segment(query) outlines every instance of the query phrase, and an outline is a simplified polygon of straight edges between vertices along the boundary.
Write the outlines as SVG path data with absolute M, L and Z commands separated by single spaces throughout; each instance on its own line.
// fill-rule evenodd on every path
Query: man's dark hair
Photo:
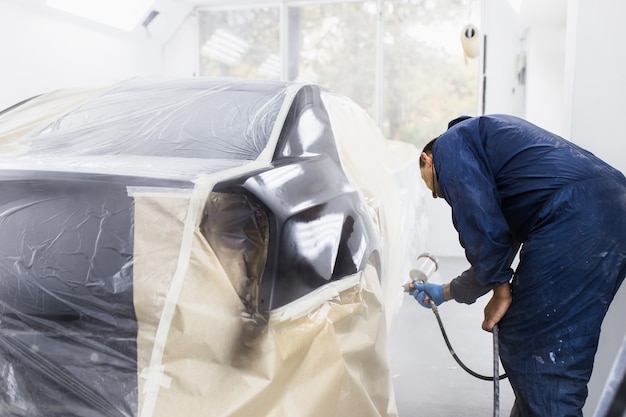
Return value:
M 425 145 L 422 151 L 422 152 L 427 154 L 432 155 L 432 148 L 435 142 L 438 138 L 439 137 L 436 137 L 433 139 Z M 425 166 L 425 162 L 420 158 L 419 164 L 420 162 L 420 168 L 424 167 Z
M 453 126 L 459 123 L 472 118 L 471 116 L 460 116 L 448 123 L 448 129 L 449 129 Z M 438 137 L 436 137 L 433 139 L 425 145 L 422 151 L 423 152 L 427 154 L 432 155 L 432 148 L 434 144 Z M 423 162 L 420 157 L 420 168 L 424 167 L 425 165 L 424 160 Z

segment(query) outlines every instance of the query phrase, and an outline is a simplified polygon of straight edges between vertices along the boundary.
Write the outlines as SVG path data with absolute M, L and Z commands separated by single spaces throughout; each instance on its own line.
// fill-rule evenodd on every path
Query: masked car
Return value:
M 3 235 L 0 245 L 0 409 L 5 416 L 303 416 L 394 416 L 396 412 L 386 350 L 386 332 L 409 265 L 419 252 L 418 213 L 421 199 L 416 149 L 409 145 L 385 140 L 365 112 L 347 98 L 314 85 L 280 82 L 201 77 L 186 79 L 136 79 L 101 88 L 55 91 L 26 100 L 0 113 L 0 219 Z

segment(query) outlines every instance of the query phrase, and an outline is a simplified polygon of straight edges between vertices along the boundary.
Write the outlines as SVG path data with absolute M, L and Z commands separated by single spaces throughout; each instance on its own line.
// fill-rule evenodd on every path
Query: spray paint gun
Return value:
M 415 288 L 413 282 L 426 283 L 433 273 L 437 271 L 438 267 L 438 259 L 433 255 L 428 253 L 424 253 L 419 255 L 416 261 L 413 265 L 409 273 L 411 280 L 403 286 L 405 292 L 410 292 Z
M 411 280 L 403 286 L 404 292 L 411 292 L 415 287 L 414 283 L 426 283 L 433 273 L 437 271 L 438 267 L 438 259 L 433 255 L 428 253 L 424 253 L 419 255 L 416 261 L 413 265 L 409 273 Z M 431 304 L 431 307 L 436 307 L 432 301 L 427 296 L 426 300 Z

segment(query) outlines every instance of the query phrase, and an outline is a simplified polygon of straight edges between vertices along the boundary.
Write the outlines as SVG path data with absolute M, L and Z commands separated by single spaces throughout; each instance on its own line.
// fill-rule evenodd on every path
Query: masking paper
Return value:
M 396 416 L 386 348 L 386 326 L 381 291 L 375 271 L 371 268 L 345 281 L 348 285 L 308 295 L 270 314 L 267 321 L 247 315 L 236 290 L 211 249 L 198 232 L 185 234 L 187 200 L 136 198 L 137 212 L 150 222 L 137 224 L 136 235 L 135 284 L 140 297 L 136 298 L 138 324 L 138 360 L 140 400 L 139 416 L 170 416 L 176 414 L 195 416 Z M 170 223 L 173 217 L 178 219 L 176 227 L 165 229 L 157 225 Z M 178 268 L 186 269 L 183 282 L 176 283 Z M 189 256 L 186 266 L 178 256 Z M 188 252 L 179 248 L 189 246 Z

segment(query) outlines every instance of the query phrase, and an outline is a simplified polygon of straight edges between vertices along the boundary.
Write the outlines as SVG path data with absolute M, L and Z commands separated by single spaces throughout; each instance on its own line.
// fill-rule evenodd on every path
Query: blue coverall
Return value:
M 451 295 L 457 301 L 470 304 L 494 286 L 511 281 L 512 303 L 499 325 L 501 360 L 517 398 L 511 416 L 581 416 L 603 319 L 608 308 L 626 274 L 626 180 L 623 174 L 587 151 L 560 137 L 519 118 L 503 115 L 490 115 L 480 117 L 455 119 L 433 145 L 432 154 L 441 195 L 451 205 L 454 224 L 471 268 L 450 282 Z M 521 242 L 520 261 L 514 273 L 510 266 Z

